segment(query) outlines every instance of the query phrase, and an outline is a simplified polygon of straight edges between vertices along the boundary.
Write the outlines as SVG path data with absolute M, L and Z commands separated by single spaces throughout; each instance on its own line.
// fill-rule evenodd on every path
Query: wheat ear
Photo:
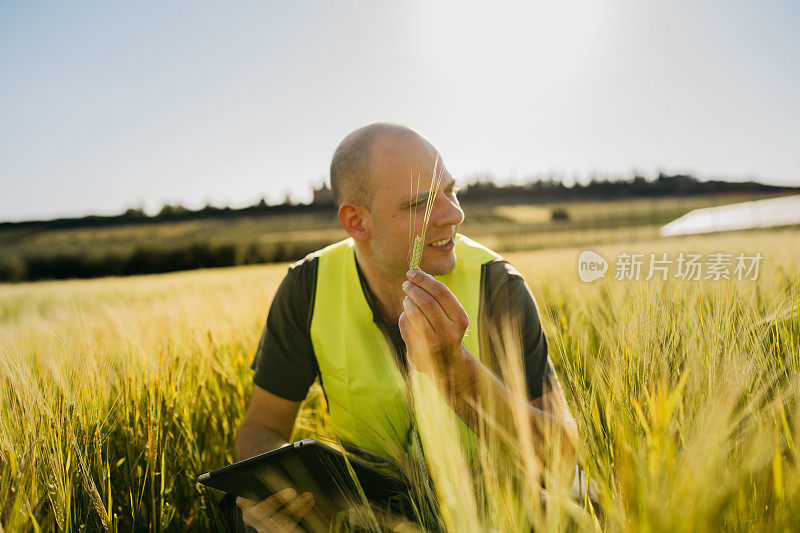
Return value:
M 432 178 L 426 203 L 421 233 L 414 238 L 410 251 L 409 270 L 413 270 L 419 268 L 422 256 L 427 228 L 435 199 L 437 195 L 443 175 L 443 166 L 439 168 L 439 157 L 437 156 L 434 166 Z M 412 206 L 410 209 L 410 223 L 413 230 L 416 226 L 416 214 L 415 210 Z M 417 195 L 419 192 L 419 186 L 417 183 Z

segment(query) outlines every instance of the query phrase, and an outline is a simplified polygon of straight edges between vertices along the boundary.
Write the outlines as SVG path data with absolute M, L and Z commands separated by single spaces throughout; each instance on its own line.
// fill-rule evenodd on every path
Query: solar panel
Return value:
M 800 224 L 800 194 L 762 200 L 745 202 L 715 207 L 696 209 L 661 227 L 659 231 L 662 236 L 672 236 L 719 232 L 758 228 L 774 227 Z

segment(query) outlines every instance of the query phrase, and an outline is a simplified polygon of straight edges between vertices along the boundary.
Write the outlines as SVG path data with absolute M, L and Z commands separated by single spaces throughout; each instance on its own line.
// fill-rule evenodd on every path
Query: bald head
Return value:
M 374 123 L 353 131 L 340 143 L 335 152 L 331 163 L 330 174 L 331 188 L 338 208 L 342 203 L 354 203 L 368 207 L 372 199 L 373 191 L 372 185 L 374 181 L 372 175 L 376 168 L 373 162 L 376 152 L 375 147 L 381 144 L 408 141 L 420 141 L 433 148 L 423 137 L 413 130 L 405 126 L 391 123 Z

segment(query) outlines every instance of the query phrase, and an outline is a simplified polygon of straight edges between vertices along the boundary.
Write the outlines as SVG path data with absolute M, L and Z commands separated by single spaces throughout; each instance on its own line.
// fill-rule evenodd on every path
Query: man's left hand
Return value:
M 404 310 L 399 319 L 400 332 L 407 346 L 408 359 L 413 368 L 445 378 L 447 377 L 446 371 L 452 372 L 464 362 L 462 343 L 469 321 L 468 315 L 455 296 L 446 286 L 421 270 L 412 270 L 407 273 L 408 280 L 402 284 L 406 296 L 403 301 Z

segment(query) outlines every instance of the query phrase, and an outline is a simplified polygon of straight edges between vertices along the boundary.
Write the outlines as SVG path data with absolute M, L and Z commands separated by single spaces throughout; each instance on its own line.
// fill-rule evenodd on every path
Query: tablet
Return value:
M 410 490 L 404 481 L 381 470 L 356 456 L 347 455 L 314 439 L 306 439 L 200 475 L 198 481 L 207 486 L 254 501 L 260 501 L 285 488 L 293 487 L 299 495 L 307 491 L 313 493 L 316 503 L 301 525 L 316 531 L 319 525 L 326 525 L 338 513 L 358 508 L 368 503 L 383 510 L 410 518 L 414 517 L 408 496 Z M 353 469 L 351 475 L 347 464 Z

